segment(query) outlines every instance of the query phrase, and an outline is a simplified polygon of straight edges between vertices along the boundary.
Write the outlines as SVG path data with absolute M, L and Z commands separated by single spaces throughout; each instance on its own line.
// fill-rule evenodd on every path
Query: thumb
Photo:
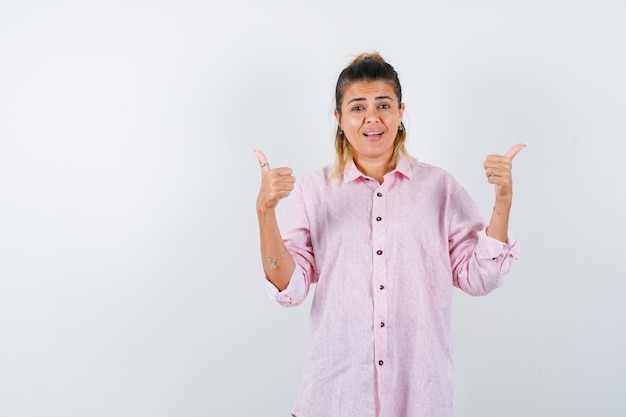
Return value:
M 526 147 L 526 145 L 522 143 L 517 143 L 519 144 L 514 145 L 504 156 L 512 160 L 517 154 L 520 151 L 524 148 Z
M 256 154 L 258 161 L 261 166 L 262 171 L 268 171 L 270 170 L 269 165 L 267 161 L 267 159 L 265 155 L 262 151 L 258 150 L 254 150 L 255 155 Z

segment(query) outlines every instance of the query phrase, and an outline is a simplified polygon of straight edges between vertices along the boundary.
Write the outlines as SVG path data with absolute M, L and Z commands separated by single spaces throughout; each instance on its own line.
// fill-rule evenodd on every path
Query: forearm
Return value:
M 504 200 L 496 199 L 488 227 L 487 226 L 486 234 L 491 237 L 505 243 L 507 242 L 509 218 L 511 205 L 511 200 L 509 199 Z
M 496 199 L 490 221 L 487 230 L 487 235 L 502 242 L 507 242 L 509 218 L 509 214 L 513 195 L 512 188 L 512 177 L 511 172 L 512 164 L 512 160 L 518 152 L 527 145 L 520 143 L 513 146 L 504 156 L 498 155 L 488 155 L 483 165 L 489 183 L 494 184 L 495 188 Z
M 284 245 L 276 217 L 274 208 L 273 209 L 257 210 L 260 234 L 260 247 L 263 267 L 269 281 L 282 292 L 288 285 L 295 268 L 295 261 Z

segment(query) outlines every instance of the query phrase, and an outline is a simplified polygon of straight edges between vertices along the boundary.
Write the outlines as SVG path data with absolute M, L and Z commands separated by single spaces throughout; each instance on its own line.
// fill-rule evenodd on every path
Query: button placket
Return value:
M 374 308 L 374 357 L 378 370 L 377 375 L 379 388 L 385 386 L 385 372 L 387 359 L 387 329 L 386 325 L 388 312 L 387 293 L 387 284 L 386 280 L 387 276 L 386 259 L 386 230 L 383 218 L 385 218 L 386 194 L 381 186 L 375 190 L 373 197 L 372 211 L 373 215 L 372 220 L 372 236 L 373 264 Z

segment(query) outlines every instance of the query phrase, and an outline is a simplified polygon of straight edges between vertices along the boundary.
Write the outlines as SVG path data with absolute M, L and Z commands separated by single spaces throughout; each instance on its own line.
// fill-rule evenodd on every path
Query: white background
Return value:
M 625 202 L 623 156 L 626 133 L 626 7 L 623 1 L 329 1 L 304 2 L 286 1 L 0 1 L 0 416 L 190 416 L 287 416 L 295 399 L 307 341 L 309 303 L 291 310 L 277 306 L 264 293 L 254 204 L 261 175 L 252 149 L 263 149 L 273 166 L 290 165 L 298 177 L 333 161 L 333 86 L 341 69 L 355 54 L 376 49 L 398 69 L 403 84 L 410 152 L 421 160 L 447 169 L 465 186 L 487 216 L 492 208 L 493 191 L 484 178 L 482 162 L 487 153 L 502 153 L 519 140 L 529 145 L 514 160 L 515 196 L 511 227 L 522 244 L 522 255 L 500 290 L 477 299 L 457 291 L 454 302 L 456 417 L 625 416 L 626 276 L 624 270 Z

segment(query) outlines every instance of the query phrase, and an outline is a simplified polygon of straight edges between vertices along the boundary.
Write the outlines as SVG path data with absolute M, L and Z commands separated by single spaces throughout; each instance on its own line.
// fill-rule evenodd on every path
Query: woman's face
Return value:
M 341 107 L 341 114 L 335 109 L 335 114 L 339 127 L 343 131 L 346 138 L 354 149 L 354 156 L 357 161 L 389 162 L 393 153 L 394 143 L 404 113 L 404 104 L 399 103 L 391 84 L 384 81 L 374 81 L 372 82 L 357 82 L 346 88 Z

